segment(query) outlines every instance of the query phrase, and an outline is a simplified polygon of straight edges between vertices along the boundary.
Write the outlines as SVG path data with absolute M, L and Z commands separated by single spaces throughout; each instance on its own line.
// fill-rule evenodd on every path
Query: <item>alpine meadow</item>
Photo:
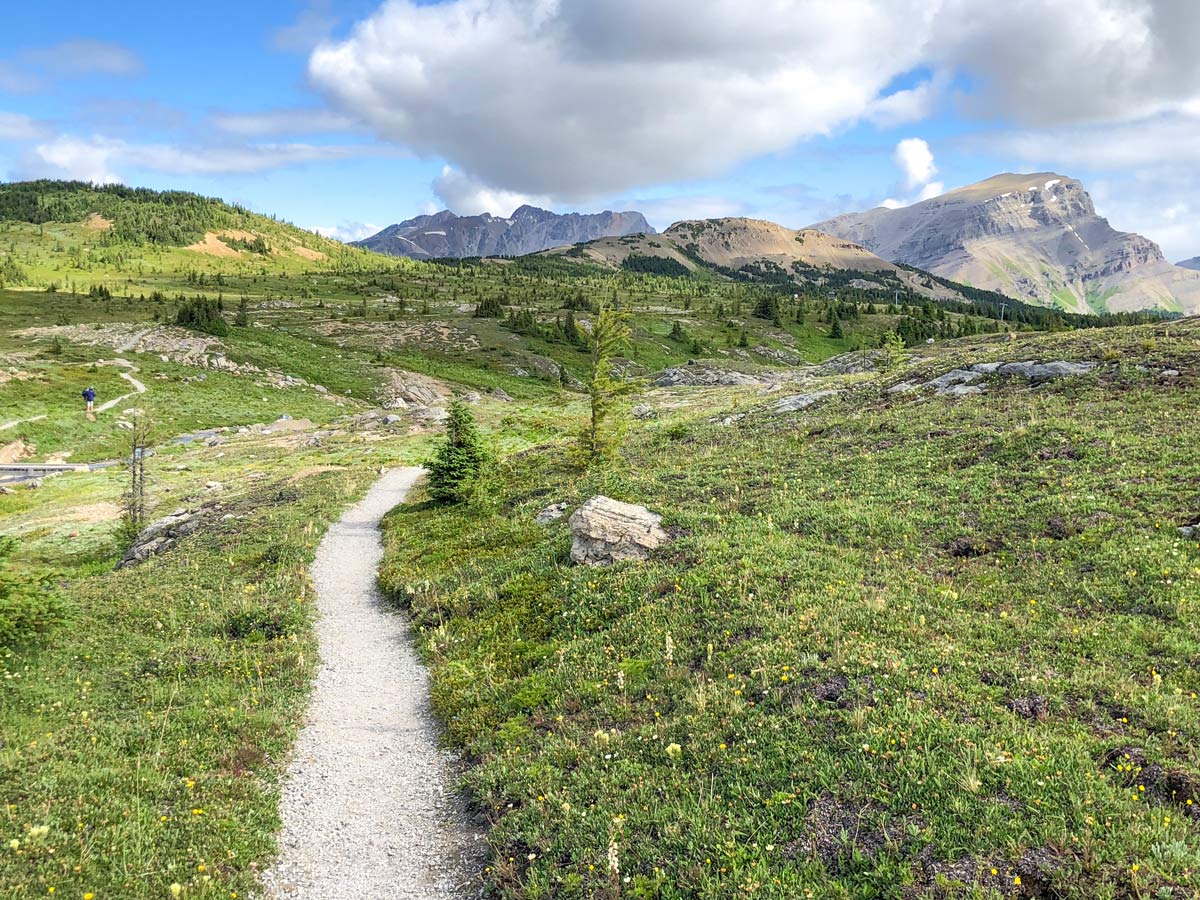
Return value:
M 159 10 L 153 22 L 124 7 L 94 26 L 77 0 L 14 11 L 0 60 L 0 898 L 346 900 L 1181 900 L 1200 898 L 1200 288 L 1194 130 L 1200 105 L 1200 12 L 1162 0 L 1029 0 L 1018 27 L 986 3 L 853 0 L 835 16 L 817 0 L 628 4 L 614 0 L 366 0 Z M 224 63 L 206 82 L 178 64 L 200 45 Z

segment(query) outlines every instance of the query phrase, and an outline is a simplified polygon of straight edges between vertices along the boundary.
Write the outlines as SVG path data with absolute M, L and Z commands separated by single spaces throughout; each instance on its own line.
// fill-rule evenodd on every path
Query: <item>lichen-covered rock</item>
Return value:
M 661 516 L 641 506 L 622 502 L 603 496 L 595 496 L 585 503 L 570 516 L 569 523 L 573 538 L 571 558 L 575 564 L 594 566 L 608 566 L 621 561 L 646 559 L 652 551 L 670 540 L 668 533 L 661 527 Z
M 147 525 L 138 535 L 134 542 L 117 565 L 118 569 L 139 563 L 152 556 L 167 550 L 182 538 L 196 531 L 202 522 L 202 516 L 200 511 L 180 509 Z
M 653 408 L 647 404 L 638 404 L 632 408 L 631 413 L 634 419 L 645 420 L 655 418 L 656 414 Z
M 794 395 L 779 399 L 773 405 L 773 409 L 778 412 L 797 412 L 808 408 L 829 397 L 836 395 L 838 391 L 828 390 Z
M 550 505 L 541 510 L 535 518 L 536 523 L 542 525 L 547 525 L 564 517 L 570 505 L 564 502 L 558 502 Z
M 747 373 L 722 369 L 703 364 L 691 364 L 669 368 L 652 377 L 653 385 L 660 387 L 687 386 L 761 386 L 767 383 L 764 379 Z

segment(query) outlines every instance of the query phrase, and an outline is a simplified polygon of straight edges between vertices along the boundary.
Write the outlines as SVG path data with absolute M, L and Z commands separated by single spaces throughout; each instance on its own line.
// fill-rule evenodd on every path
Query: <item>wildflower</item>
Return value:
M 17 839 L 11 839 L 8 843 L 9 849 L 16 851 L 20 846 L 20 841 Z
M 182 893 L 183 889 L 182 885 L 176 882 L 170 885 L 169 890 L 172 897 L 179 897 Z
M 673 659 L 674 643 L 670 632 L 668 631 L 665 638 L 665 659 L 668 664 L 673 663 Z
M 666 755 L 673 760 L 677 760 L 681 758 L 682 752 L 681 744 L 676 743 L 670 743 L 666 748 Z

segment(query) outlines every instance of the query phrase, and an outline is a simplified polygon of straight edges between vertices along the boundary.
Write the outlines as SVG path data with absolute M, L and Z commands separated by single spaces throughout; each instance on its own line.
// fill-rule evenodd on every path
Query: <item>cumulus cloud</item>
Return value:
M 24 50 L 0 61 L 0 90 L 12 93 L 29 93 L 49 89 L 56 81 L 96 75 L 129 76 L 142 72 L 142 62 L 131 50 L 114 43 L 90 40 L 69 40 L 49 47 Z
M 182 146 L 171 144 L 140 144 L 100 136 L 85 138 L 65 135 L 31 146 L 17 165 L 21 178 L 56 177 L 106 183 L 122 180 L 117 169 L 137 169 L 173 174 L 201 175 L 250 174 L 290 165 L 335 160 L 379 152 L 358 146 L 346 146 L 299 144 L 265 144 L 223 147 Z
M 941 0 L 928 43 L 930 62 L 970 74 L 977 85 L 965 102 L 969 112 L 1006 117 L 1027 125 L 1072 124 L 1128 120 L 1181 108 L 1200 97 L 1200 68 L 1195 63 L 1195 48 L 1200 42 L 1200 5 L 1191 0 L 1021 0 L 1001 4 L 971 0 Z
M 507 216 L 522 205 L 530 205 L 545 208 L 552 205 L 552 200 L 548 197 L 491 188 L 462 172 L 447 165 L 435 179 L 432 186 L 435 194 L 448 209 L 464 216 L 477 215 L 487 212 L 497 216 Z
M 933 154 L 927 142 L 920 138 L 908 138 L 900 141 L 894 151 L 893 158 L 903 175 L 905 189 L 911 190 L 930 182 L 937 172 Z
M 937 196 L 944 192 L 944 182 L 932 180 L 937 173 L 934 155 L 928 143 L 922 138 L 907 138 L 899 141 L 893 152 L 893 160 L 901 173 L 900 192 L 908 195 L 907 199 L 899 199 L 891 196 L 880 203 L 884 208 L 895 209 Z
M 330 0 L 311 0 L 291 24 L 274 30 L 269 37 L 272 48 L 284 52 L 307 53 L 328 37 L 338 22 L 337 16 L 333 13 Z
M 347 221 L 335 226 L 318 226 L 312 229 L 322 235 L 346 243 L 362 240 L 378 233 L 384 227 L 374 224 Z
M 716 173 L 749 157 L 787 149 L 803 138 L 829 133 L 856 120 L 879 99 L 889 83 L 920 61 L 921 40 L 895 41 L 895 33 L 922 33 L 929 15 L 925 0 L 846 0 L 834 7 L 821 0 L 713 0 L 699 5 L 689 0 L 612 0 L 601 5 L 577 0 L 462 0 L 434 5 L 390 0 L 343 41 L 323 44 L 310 56 L 309 79 L 335 108 L 362 121 L 384 138 L 409 146 L 422 155 L 445 158 L 478 184 L 526 195 L 549 195 L 568 200 L 613 193 L 646 184 L 683 181 Z
M 746 159 L 792 148 L 797 142 L 866 120 L 886 128 L 921 120 L 952 98 L 966 114 L 1009 121 L 1026 128 L 1123 122 L 1200 108 L 1200 67 L 1194 64 L 1194 48 L 1200 44 L 1200 4 L 1187 0 L 1018 0 L 999 5 L 981 0 L 768 0 L 752 4 L 739 0 L 607 0 L 452 0 L 438 4 L 387 0 L 344 40 L 324 42 L 309 57 L 309 78 L 333 107 L 422 155 L 443 158 L 483 188 L 571 200 L 621 192 L 640 185 L 682 182 L 719 173 Z M 929 73 L 916 84 L 894 91 L 897 78 Z

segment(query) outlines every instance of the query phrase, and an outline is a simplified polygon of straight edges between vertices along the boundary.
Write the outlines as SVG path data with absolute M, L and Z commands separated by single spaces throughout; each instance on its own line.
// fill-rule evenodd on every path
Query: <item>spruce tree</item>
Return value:
M 455 400 L 450 405 L 445 438 L 438 446 L 432 460 L 426 464 L 429 475 L 429 492 L 432 499 L 439 503 L 458 503 L 470 498 L 488 457 L 486 449 L 470 410 L 465 403 Z
M 834 339 L 843 339 L 845 336 L 840 319 L 835 317 L 833 320 L 830 337 Z

